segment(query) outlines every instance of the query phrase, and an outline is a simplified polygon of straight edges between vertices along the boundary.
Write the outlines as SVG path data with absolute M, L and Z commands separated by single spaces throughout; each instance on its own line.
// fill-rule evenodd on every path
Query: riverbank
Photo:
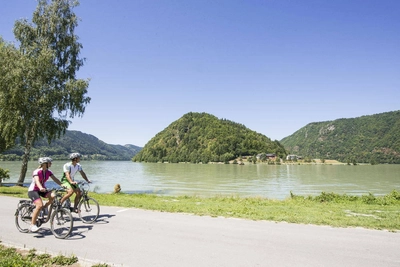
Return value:
M 400 193 L 394 190 L 385 196 L 375 196 L 371 194 L 359 196 L 343 195 L 332 193 L 322 193 L 317 196 L 298 196 L 293 194 L 285 200 L 274 200 L 258 197 L 216 196 L 212 197 L 182 196 L 173 197 L 150 194 L 99 194 L 91 192 L 90 195 L 99 201 L 100 205 L 105 206 L 132 207 L 149 210 L 176 213 L 187 213 L 202 216 L 238 218 L 252 220 L 262 220 L 303 224 L 327 225 L 335 227 L 359 227 L 397 232 L 400 231 Z M 16 187 L 0 187 L 0 194 L 21 198 L 27 198 L 26 188 Z

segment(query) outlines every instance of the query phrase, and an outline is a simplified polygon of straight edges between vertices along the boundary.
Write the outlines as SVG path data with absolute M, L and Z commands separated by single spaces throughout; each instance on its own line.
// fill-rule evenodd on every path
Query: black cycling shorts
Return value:
M 33 191 L 28 191 L 28 197 L 34 202 L 38 199 L 40 199 L 40 197 L 47 198 L 48 198 L 47 196 L 50 192 Z

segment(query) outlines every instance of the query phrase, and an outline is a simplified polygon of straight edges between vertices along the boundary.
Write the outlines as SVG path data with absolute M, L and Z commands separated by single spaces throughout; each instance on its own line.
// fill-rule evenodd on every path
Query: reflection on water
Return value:
M 200 164 L 168 164 L 136 163 L 128 161 L 82 161 L 81 163 L 85 172 L 93 182 L 91 189 L 100 192 L 112 192 L 115 184 L 119 183 L 124 193 L 151 193 L 163 195 L 189 195 L 208 196 L 223 195 L 256 196 L 278 199 L 283 199 L 289 197 L 291 191 L 298 195 L 316 195 L 322 192 L 330 192 L 352 194 L 357 195 L 371 193 L 378 195 L 386 194 L 395 189 L 400 191 L 400 165 L 359 165 L 355 166 L 343 165 L 272 165 L 260 164 L 252 165 Z M 11 179 L 6 182 L 17 182 L 21 162 L 0 162 L 0 167 L 10 170 Z M 54 161 L 52 169 L 57 178 L 61 178 L 62 172 L 62 165 L 66 162 Z M 25 182 L 31 182 L 31 173 L 36 166 L 36 162 L 30 162 Z M 77 180 L 81 179 L 80 174 L 76 175 Z

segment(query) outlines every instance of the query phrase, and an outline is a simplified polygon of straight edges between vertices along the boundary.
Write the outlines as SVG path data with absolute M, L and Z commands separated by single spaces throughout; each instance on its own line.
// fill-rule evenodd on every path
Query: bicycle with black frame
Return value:
M 78 204 L 77 209 L 80 220 L 84 223 L 88 223 L 89 224 L 95 222 L 99 216 L 100 208 L 98 201 L 93 198 L 88 196 L 88 194 L 90 187 L 89 183 L 88 183 L 84 181 L 79 181 L 78 180 L 77 185 L 82 194 L 81 193 L 81 198 Z M 64 207 L 71 210 L 71 202 L 69 198 L 64 201 L 63 207 Z
M 36 222 L 36 226 L 39 227 L 45 223 L 50 222 L 50 227 L 51 231 L 56 238 L 64 239 L 69 236 L 73 228 L 73 217 L 69 209 L 62 207 L 61 203 L 62 193 L 66 191 L 65 188 L 52 188 L 46 190 L 51 193 L 54 198 L 54 202 L 50 205 L 49 210 L 47 217 L 43 216 L 39 216 Z M 19 201 L 18 206 L 15 212 L 15 224 L 17 228 L 20 232 L 25 233 L 29 232 L 29 228 L 31 224 L 32 214 L 36 207 L 34 203 L 30 200 L 23 199 Z

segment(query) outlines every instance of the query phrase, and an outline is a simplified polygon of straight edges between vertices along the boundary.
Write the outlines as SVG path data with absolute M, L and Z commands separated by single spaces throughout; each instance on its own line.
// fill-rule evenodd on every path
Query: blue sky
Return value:
M 82 19 L 76 31 L 83 46 L 81 56 L 87 59 L 79 74 L 79 78 L 90 78 L 89 95 L 92 99 L 83 117 L 73 119 L 69 129 L 91 134 L 103 141 L 112 144 L 131 144 L 142 146 L 171 123 L 189 112 L 204 112 L 239 123 L 272 139 L 281 140 L 309 123 L 376 114 L 400 109 L 400 0 L 306 0 L 302 1 L 276 0 L 257 1 L 253 0 L 120 0 L 116 1 L 90 0 L 82 0 L 74 12 Z M 12 30 L 15 20 L 22 18 L 30 19 L 37 3 L 33 0 L 3 1 L 0 13 L 0 34 L 6 41 L 14 41 Z

